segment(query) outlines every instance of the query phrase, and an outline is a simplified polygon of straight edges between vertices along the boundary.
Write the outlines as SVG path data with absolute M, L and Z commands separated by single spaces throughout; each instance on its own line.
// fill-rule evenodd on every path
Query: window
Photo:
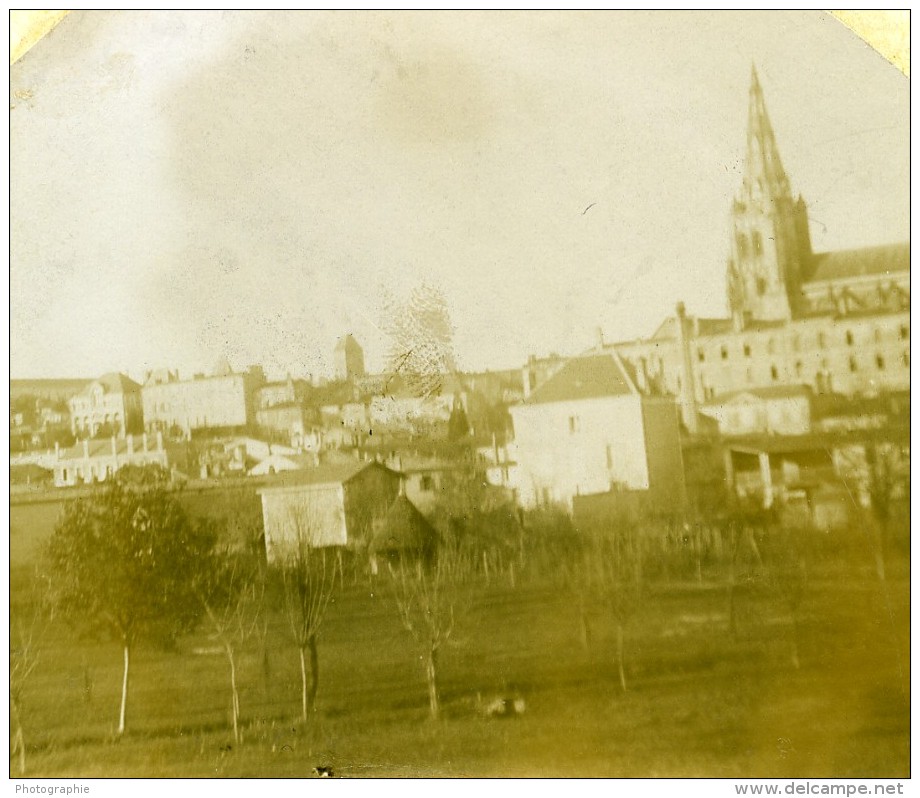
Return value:
M 849 361 L 849 370 L 855 373 L 858 369 L 858 364 L 854 356 L 850 356 Z
M 698 361 L 701 362 L 705 362 L 705 353 L 703 349 L 702 348 L 698 348 Z
M 885 362 L 884 357 L 880 354 L 876 354 L 875 360 L 878 370 L 884 370 L 885 366 Z
M 751 357 L 751 348 L 750 344 L 746 343 L 743 346 L 743 353 L 745 357 Z
M 421 491 L 426 492 L 430 492 L 434 490 L 434 482 L 432 476 L 427 474 L 421 476 L 419 486 Z
M 746 370 L 746 375 L 745 373 L 747 383 L 749 383 L 749 384 L 753 382 L 753 372 L 752 368 L 748 367 Z
M 723 360 L 727 360 L 728 358 L 728 350 L 727 346 L 723 345 L 722 345 L 720 349 L 721 359 Z
M 613 465 L 613 453 L 612 446 L 608 444 L 606 447 L 606 460 L 607 470 L 612 469 Z
M 852 347 L 854 340 L 853 333 L 848 329 L 845 333 L 846 344 Z
M 881 343 L 882 339 L 882 332 L 877 326 L 873 331 L 873 339 L 875 343 Z
M 826 348 L 826 337 L 824 332 L 819 332 L 817 335 L 817 343 L 820 348 Z
M 756 288 L 758 296 L 762 296 L 766 293 L 767 289 L 767 284 L 766 279 L 759 275 L 756 279 Z
M 801 377 L 803 370 L 803 365 L 801 361 L 797 360 L 794 367 L 796 377 Z
M 580 421 L 578 416 L 569 416 L 568 422 L 570 434 L 578 433 L 580 429 Z
M 899 328 L 899 340 L 905 340 L 909 338 L 909 328 L 907 324 L 902 324 Z
M 779 378 L 779 374 L 778 369 L 776 365 L 771 365 L 770 369 L 771 377 L 772 381 L 777 381 Z
M 61 480 L 66 483 L 68 479 L 69 474 L 67 468 L 63 468 L 61 474 Z
M 746 258 L 748 253 L 748 239 L 744 234 L 739 232 L 736 237 L 737 250 L 740 258 Z
M 909 368 L 910 366 L 910 355 L 909 350 L 905 350 L 902 354 L 901 358 L 903 366 Z

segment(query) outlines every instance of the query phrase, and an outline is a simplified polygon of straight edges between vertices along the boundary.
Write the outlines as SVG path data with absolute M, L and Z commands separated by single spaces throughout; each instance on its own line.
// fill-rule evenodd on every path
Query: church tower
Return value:
M 811 254 L 806 208 L 803 198 L 793 199 L 788 179 L 782 165 L 756 71 L 752 69 L 746 149 L 742 186 L 733 203 L 731 215 L 731 255 L 728 266 L 728 296 L 730 310 L 738 330 L 755 321 L 787 321 L 797 315 L 803 271 Z

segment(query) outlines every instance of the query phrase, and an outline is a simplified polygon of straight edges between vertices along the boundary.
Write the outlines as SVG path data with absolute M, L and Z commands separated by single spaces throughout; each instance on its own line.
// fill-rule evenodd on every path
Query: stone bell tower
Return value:
M 742 185 L 733 203 L 731 213 L 731 251 L 727 275 L 729 307 L 738 330 L 756 321 L 788 321 L 797 315 L 802 272 L 811 254 L 806 208 L 803 198 L 793 199 L 788 178 L 783 168 L 756 71 L 752 70 L 745 160 Z

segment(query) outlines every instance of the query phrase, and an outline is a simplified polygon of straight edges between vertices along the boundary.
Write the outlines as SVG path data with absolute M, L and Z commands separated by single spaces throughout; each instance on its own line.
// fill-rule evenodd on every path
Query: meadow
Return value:
M 902 777 L 909 775 L 909 563 L 905 547 L 891 547 L 883 579 L 857 529 L 811 547 L 807 582 L 794 624 L 784 597 L 765 580 L 750 578 L 737 585 L 733 600 L 723 570 L 714 567 L 649 577 L 625 630 L 626 691 L 620 689 L 613 624 L 603 607 L 588 608 L 586 642 L 574 594 L 546 568 L 525 563 L 512 580 L 504 573 L 478 583 L 462 598 L 455 632 L 441 658 L 442 718 L 429 720 L 422 653 L 400 625 L 387 579 L 348 579 L 331 604 L 319 640 L 321 678 L 315 715 L 306 723 L 299 721 L 300 664 L 280 612 L 272 614 L 264 645 L 254 640 L 241 652 L 238 676 L 243 724 L 242 742 L 232 740 L 227 661 L 203 630 L 182 638 L 172 651 L 138 648 L 132 666 L 127 735 L 118 739 L 115 733 L 122 671 L 121 648 L 111 641 L 80 638 L 58 619 L 43 625 L 38 638 L 39 660 L 21 698 L 29 776 L 84 777 L 103 776 L 308 777 L 316 767 L 331 767 L 337 776 Z M 29 621 L 30 584 L 44 525 L 17 524 L 11 530 L 11 619 L 14 630 Z M 524 698 L 526 711 L 512 718 L 487 717 L 479 710 L 483 701 L 508 694 Z

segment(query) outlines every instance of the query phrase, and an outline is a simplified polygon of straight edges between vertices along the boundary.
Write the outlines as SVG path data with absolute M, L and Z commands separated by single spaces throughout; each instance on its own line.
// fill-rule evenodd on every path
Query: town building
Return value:
M 265 381 L 261 367 L 253 366 L 246 372 L 235 372 L 223 357 L 210 376 L 196 375 L 191 379 L 180 379 L 177 372 L 163 369 L 152 372 L 148 375 L 142 390 L 145 425 L 149 431 L 159 430 L 175 436 L 182 435 L 189 437 L 193 431 L 207 429 L 242 429 L 256 422 L 256 393 Z
M 401 475 L 379 463 L 356 460 L 352 462 L 324 464 L 306 469 L 286 472 L 277 476 L 277 482 L 258 490 L 262 503 L 266 550 L 269 561 L 279 560 L 302 538 L 310 547 L 364 547 L 370 542 L 375 522 L 384 518 L 400 492 Z
M 364 354 L 362 348 L 350 333 L 337 341 L 334 351 L 334 370 L 336 379 L 344 381 L 364 377 L 365 373 Z
M 53 479 L 55 487 L 68 487 L 107 481 L 124 465 L 144 466 L 158 465 L 164 468 L 169 468 L 169 458 L 160 432 L 152 441 L 146 433 L 140 435 L 113 436 L 109 438 L 85 439 L 66 450 L 56 446 L 53 464 Z
M 94 437 L 100 434 L 124 437 L 126 433 L 139 431 L 143 426 L 143 411 L 140 385 L 122 373 L 108 373 L 91 382 L 68 400 L 72 433 L 79 438 Z
M 594 351 L 615 351 L 633 368 L 641 385 L 650 384 L 679 398 L 683 421 L 690 433 L 699 431 L 699 405 L 705 403 L 711 407 L 716 397 L 780 386 L 806 385 L 820 395 L 868 396 L 910 389 L 910 257 L 909 242 L 836 252 L 813 252 L 805 200 L 795 196 L 783 167 L 756 71 L 751 80 L 746 153 L 742 184 L 729 212 L 730 239 L 727 278 L 728 318 L 701 318 L 688 315 L 682 304 L 649 338 L 606 344 L 601 340 Z
M 557 503 L 571 509 L 574 496 L 621 491 L 643 491 L 664 505 L 680 505 L 685 498 L 677 406 L 673 398 L 641 393 L 615 351 L 572 358 L 520 404 L 511 407 L 515 440 L 517 485 L 512 486 L 519 504 L 526 508 Z

